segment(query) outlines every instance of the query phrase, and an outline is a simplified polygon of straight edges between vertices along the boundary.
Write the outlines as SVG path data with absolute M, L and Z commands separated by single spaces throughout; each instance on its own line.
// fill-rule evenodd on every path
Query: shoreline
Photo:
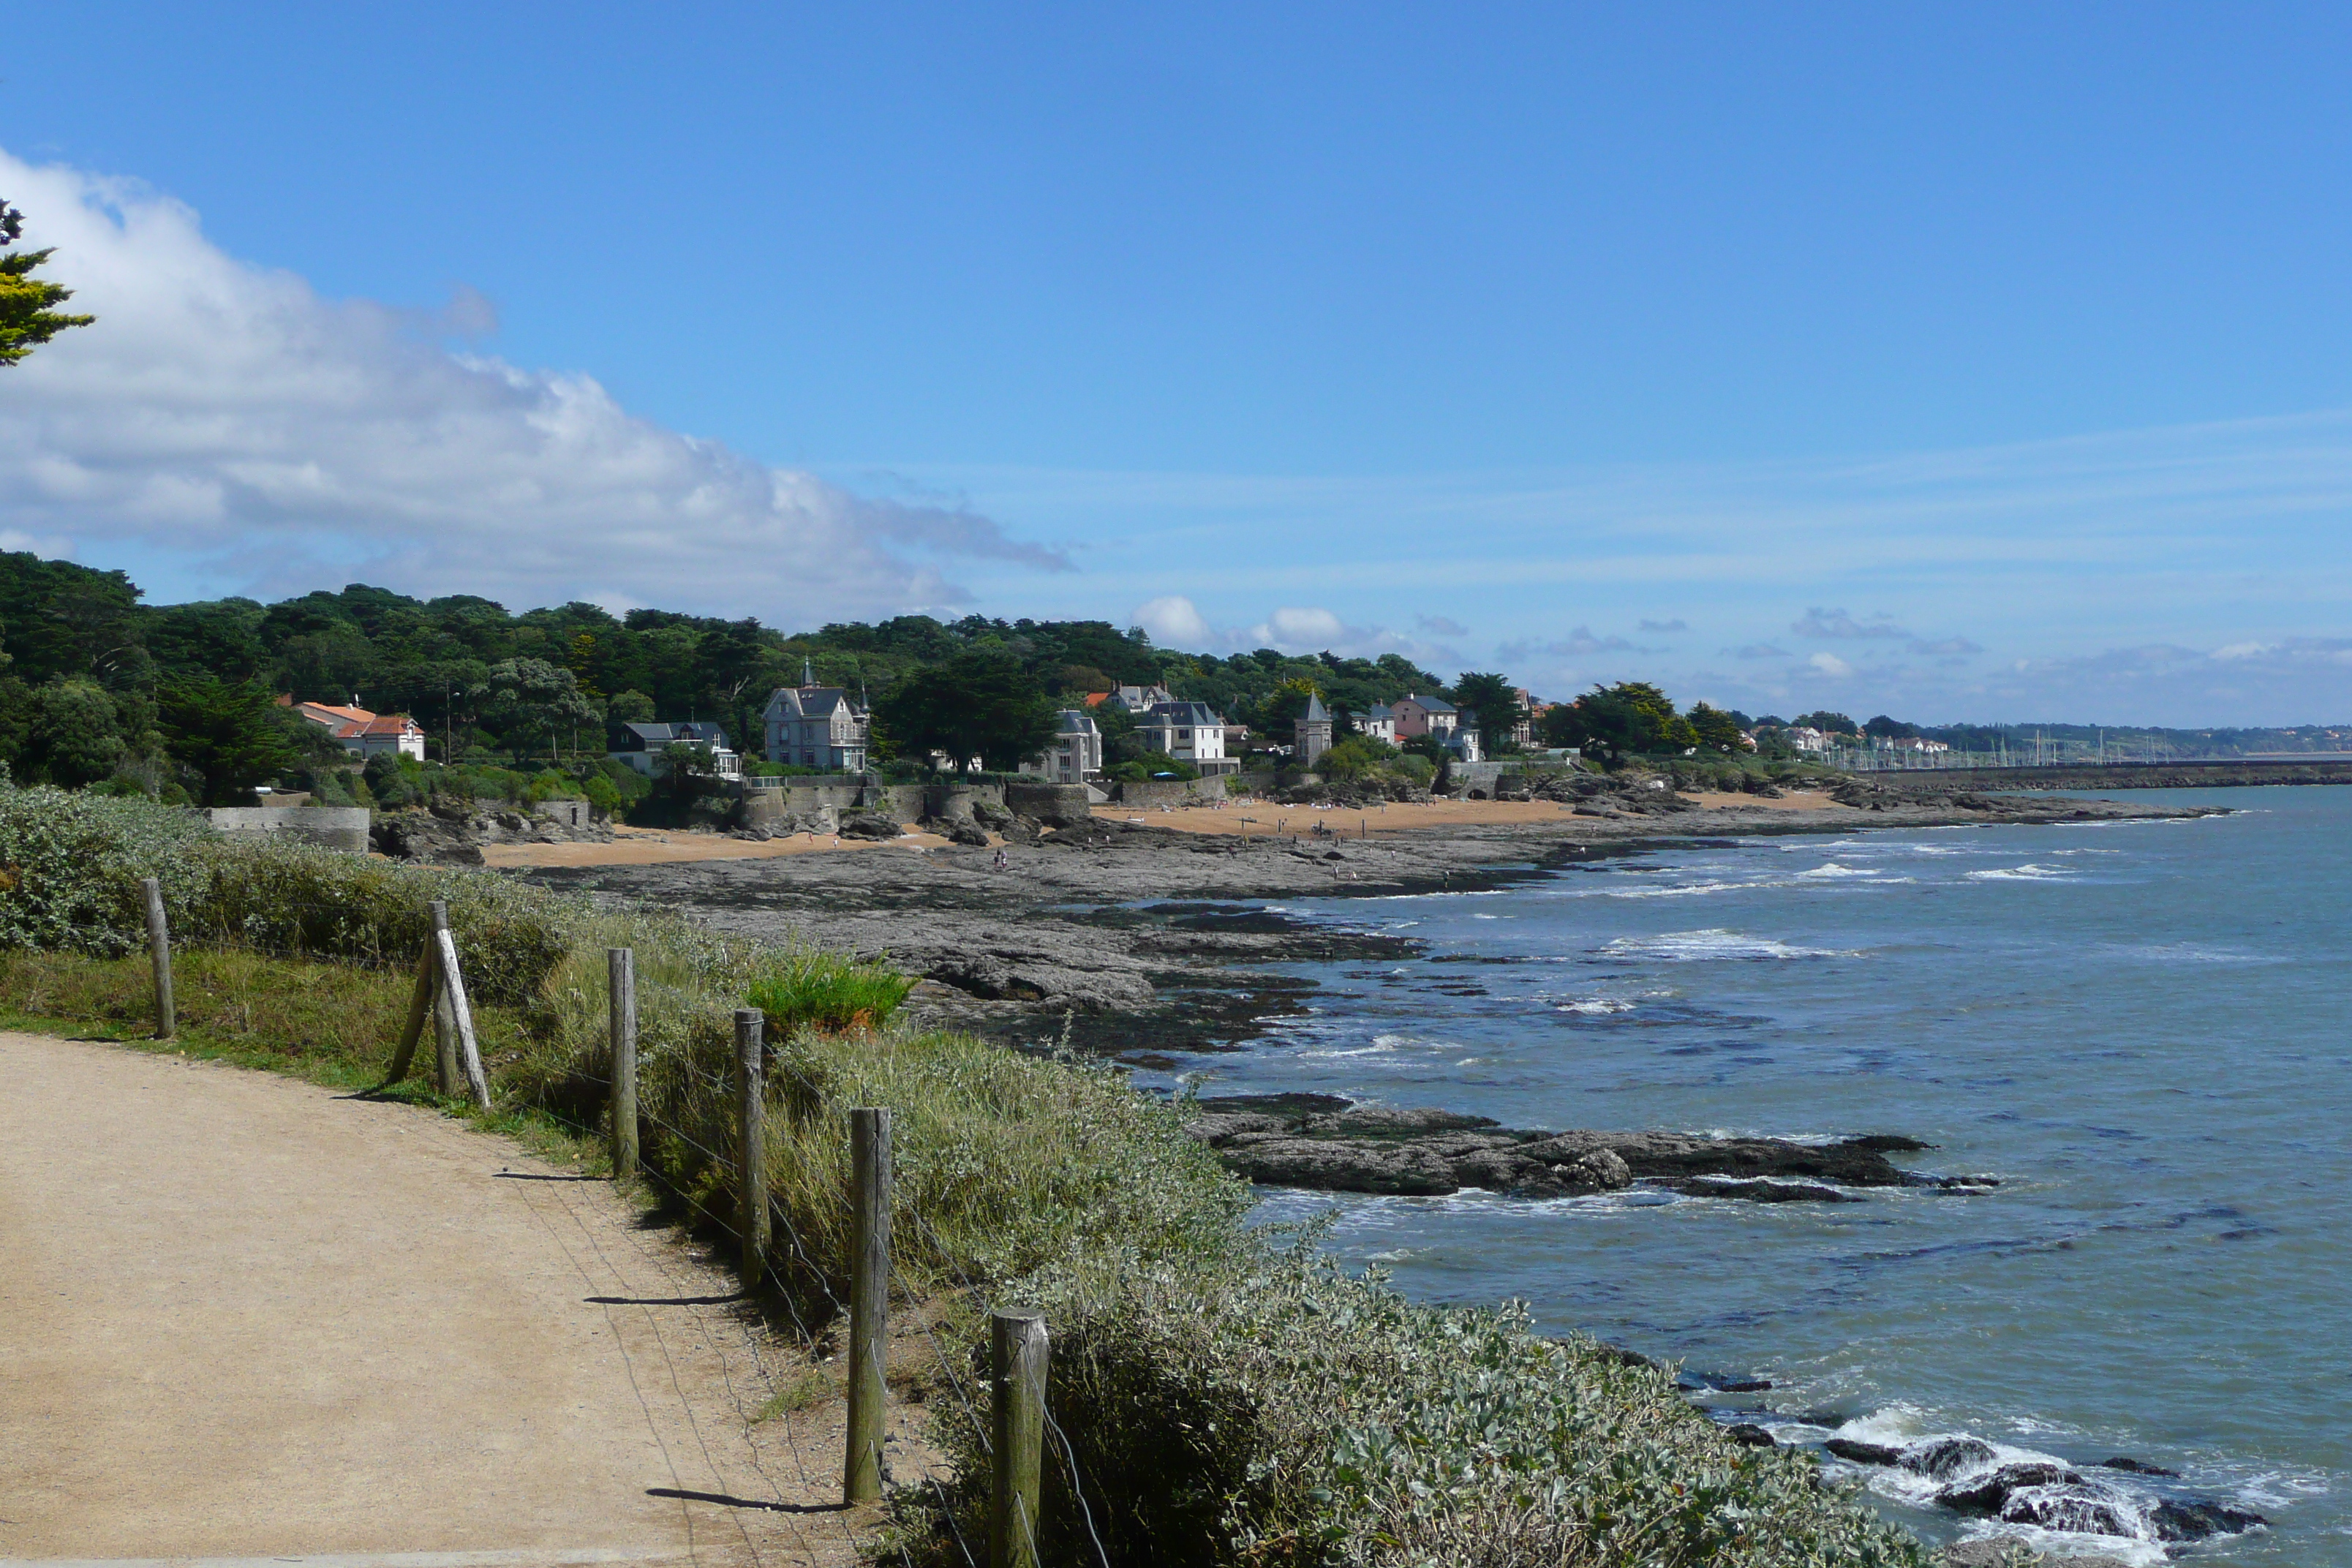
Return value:
M 1635 812 L 1598 817 L 1549 802 L 1444 802 L 1366 810 L 1239 804 L 1154 813 L 1108 807 L 1029 844 L 959 847 L 929 834 L 816 852 L 703 835 L 667 834 L 705 843 L 647 846 L 636 834 L 615 844 L 502 845 L 494 866 L 551 889 L 667 907 L 734 934 L 773 942 L 800 942 L 891 962 L 921 980 L 910 1005 L 923 1020 L 1028 1047 L 1063 1038 L 1086 1052 L 1164 1070 L 1170 1054 L 1234 1050 L 1314 992 L 1314 982 L 1265 971 L 1269 965 L 1408 956 L 1422 949 L 1411 939 L 1315 927 L 1259 906 L 1286 899 L 1377 898 L 1492 889 L 1590 860 L 1752 837 L 1907 828 L 2187 819 L 2222 814 L 2222 808 L 2155 806 L 2085 798 L 1974 797 L 1965 805 L 1886 795 L 1850 806 L 1822 796 L 1664 798 Z

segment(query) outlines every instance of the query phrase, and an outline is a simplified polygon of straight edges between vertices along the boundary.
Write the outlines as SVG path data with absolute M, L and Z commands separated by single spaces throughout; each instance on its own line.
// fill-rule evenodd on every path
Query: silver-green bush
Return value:
M 42 786 L 20 789 L 0 784 L 0 946 L 74 951 L 107 957 L 120 956 L 143 941 L 144 917 L 137 883 L 151 875 L 163 881 L 168 899 L 184 903 L 198 875 L 189 853 L 215 835 L 198 813 L 132 797 L 109 797 Z

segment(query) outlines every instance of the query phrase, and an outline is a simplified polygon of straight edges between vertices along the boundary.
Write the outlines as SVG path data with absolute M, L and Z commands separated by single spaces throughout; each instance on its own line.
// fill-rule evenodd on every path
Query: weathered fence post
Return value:
M 486 1111 L 491 1108 L 491 1097 L 480 1057 L 453 933 L 445 927 L 435 933 L 443 990 L 461 1050 L 464 1072 L 478 1108 Z
M 175 1013 L 172 984 L 170 942 L 166 912 L 159 879 L 151 878 L 141 879 L 152 964 L 157 1039 L 171 1039 L 175 1034 Z
M 1037 1531 L 1045 1393 L 1048 1365 L 1048 1335 L 1042 1314 L 998 1310 L 992 1314 L 992 1485 L 989 1527 L 989 1568 L 1038 1568 Z
M 437 954 L 435 942 L 428 936 L 419 958 L 406 1019 L 383 1087 L 388 1087 L 404 1081 L 408 1075 L 425 1018 L 433 1009 L 437 991 Z
M 882 1453 L 885 1433 L 887 1306 L 890 1262 L 892 1166 L 890 1110 L 861 1107 L 850 1110 L 854 1189 L 851 1318 L 847 1436 L 844 1496 L 848 1503 L 877 1500 L 882 1496 Z
M 434 900 L 429 902 L 432 935 L 427 941 L 434 952 L 433 1012 L 436 1050 L 436 1091 L 446 1095 L 457 1092 L 460 1077 L 457 1030 L 439 961 L 439 939 L 450 930 L 446 900 Z
M 635 1175 L 639 1155 L 636 1092 L 636 1014 L 632 949 L 608 949 L 609 1015 L 611 1047 L 611 1153 L 614 1180 L 626 1180 Z
M 763 1274 L 769 1240 L 769 1221 L 765 1163 L 762 1029 L 764 1016 L 759 1008 L 740 1008 L 734 1012 L 740 1099 L 739 1146 L 739 1233 L 741 1244 L 740 1278 L 746 1291 L 756 1289 Z

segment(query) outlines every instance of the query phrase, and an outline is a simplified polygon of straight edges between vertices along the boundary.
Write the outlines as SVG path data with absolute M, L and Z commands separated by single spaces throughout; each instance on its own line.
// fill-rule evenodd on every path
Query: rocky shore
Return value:
M 1706 807 L 1643 781 L 1593 780 L 1611 788 L 1557 804 L 1545 820 L 1367 834 L 1359 813 L 1266 806 L 1249 836 L 1183 830 L 1181 812 L 1132 820 L 1101 815 L 1051 828 L 1023 823 L 1004 837 L 1005 869 L 994 868 L 995 847 L 950 845 L 918 853 L 888 848 L 784 858 L 530 869 L 518 873 L 551 886 L 673 908 L 721 929 L 772 942 L 803 941 L 890 961 L 926 980 L 914 1001 L 919 1016 L 1013 1042 L 1066 1036 L 1076 1047 L 1160 1067 L 1170 1052 L 1224 1049 L 1296 1007 L 1311 984 L 1262 966 L 1416 956 L 1412 941 L 1295 921 L 1255 902 L 1476 890 L 1610 858 L 1744 837 L 1980 824 L 2072 823 L 2204 814 L 2101 800 L 1898 794 L 1860 783 L 1850 804 L 1794 811 L 1777 802 Z
M 1932 1146 L 1898 1135 L 1874 1135 L 1822 1143 L 1761 1138 L 1715 1138 L 1669 1131 L 1549 1131 L 1506 1129 L 1489 1119 L 1444 1110 L 1360 1105 L 1332 1095 L 1211 1097 L 1192 1102 L 1188 1133 L 1217 1151 L 1229 1167 L 1256 1183 L 1312 1190 L 1439 1196 L 1471 1187 L 1530 1199 L 1625 1190 L 1639 1182 L 1689 1194 L 1769 1203 L 1864 1201 L 1853 1188 L 1927 1187 L 1965 1193 L 1999 1185 L 1991 1175 L 1929 1175 L 1897 1167 L 1887 1154 L 1926 1151 Z

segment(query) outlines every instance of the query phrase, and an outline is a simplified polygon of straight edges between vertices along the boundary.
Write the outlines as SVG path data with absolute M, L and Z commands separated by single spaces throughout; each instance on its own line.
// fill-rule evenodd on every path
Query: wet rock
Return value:
M 1759 1178 L 1703 1176 L 1685 1179 L 1666 1184 L 1674 1190 L 1688 1195 L 1722 1197 L 1765 1203 L 1811 1202 L 1831 1203 L 1860 1203 L 1864 1199 L 1823 1184 Z
M 1987 1517 L 1998 1515 L 2012 1496 L 2022 1489 L 2083 1484 L 2083 1476 L 2063 1466 L 2043 1462 L 2021 1462 L 2003 1466 L 1990 1475 L 1945 1489 L 1937 1493 L 1936 1501 L 1958 1512 Z
M 1886 1467 L 1896 1466 L 1902 1458 L 1901 1451 L 1895 1447 L 1843 1438 L 1832 1437 L 1823 1444 L 1824 1450 L 1851 1463 Z
M 2150 1522 L 2158 1539 L 2168 1542 L 2200 1541 L 2217 1535 L 2239 1533 L 2270 1522 L 2258 1514 L 2210 1501 L 2166 1500 L 2158 1502 L 2151 1512 Z
M 1897 1461 L 1903 1468 L 1938 1479 L 1948 1479 L 1968 1470 L 1993 1463 L 1999 1456 L 1991 1445 L 1970 1436 L 1936 1437 L 1903 1448 Z
M 991 843 L 988 833 L 977 824 L 968 820 L 957 819 L 945 824 L 940 830 L 952 842 L 961 846 L 987 848 Z
M 2178 1471 L 2126 1457 L 2116 1457 L 2097 1463 L 2099 1468 L 2150 1477 L 2169 1478 L 2179 1476 Z
M 2013 1538 L 1991 1537 L 1957 1543 L 1945 1549 L 1940 1559 L 1947 1568 L 2129 1568 L 2125 1560 L 2102 1554 L 2057 1557 L 2044 1556 Z
M 2058 1531 L 2130 1538 L 2136 1535 L 2137 1509 L 2124 1500 L 2105 1492 L 2063 1485 L 2021 1489 L 2011 1493 L 2002 1503 L 1998 1517 L 2004 1522 Z
M 1742 1446 L 1755 1447 L 1774 1447 L 1778 1446 L 1772 1436 L 1762 1427 L 1752 1424 L 1741 1423 L 1725 1427 L 1725 1435 Z
M 1321 1190 L 1412 1195 L 1442 1195 L 1460 1190 L 1449 1166 L 1433 1152 L 1406 1144 L 1244 1134 L 1219 1148 L 1226 1164 L 1255 1184 Z
M 1663 1180 L 1678 1191 L 1763 1202 L 1861 1202 L 1838 1185 L 1900 1185 L 1911 1177 L 1866 1143 L 1885 1139 L 1818 1145 L 1759 1139 L 1713 1139 L 1681 1133 L 1579 1131 L 1553 1133 L 1500 1128 L 1492 1119 L 1441 1110 L 1339 1104 L 1335 1108 L 1287 1106 L 1271 1100 L 1223 1097 L 1197 1102 L 1194 1135 L 1220 1151 L 1231 1167 L 1264 1183 L 1276 1179 L 1259 1173 L 1274 1169 L 1316 1173 L 1325 1181 L 1370 1181 L 1378 1184 L 1318 1189 L 1370 1192 L 1447 1191 L 1471 1187 L 1535 1199 L 1621 1190 L 1642 1178 Z M 1318 1159 L 1300 1149 L 1270 1150 L 1268 1144 L 1347 1142 L 1352 1151 L 1345 1159 Z M 1441 1165 L 1454 1185 L 1430 1190 L 1423 1185 Z M 1240 1114 L 1276 1120 L 1241 1122 L 1225 1120 Z

